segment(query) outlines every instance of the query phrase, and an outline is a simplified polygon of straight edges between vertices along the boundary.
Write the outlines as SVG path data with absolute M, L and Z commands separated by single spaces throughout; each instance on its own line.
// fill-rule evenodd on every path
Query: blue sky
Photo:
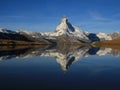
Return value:
M 120 0 L 0 0 L 0 28 L 5 28 L 14 30 L 18 29 L 22 29 L 30 31 L 43 32 L 50 32 L 54 31 L 56 27 L 59 23 L 62 16 L 66 16 L 72 24 L 77 26 L 83 30 L 85 31 L 92 32 L 105 32 L 109 33 L 115 31 L 120 31 Z

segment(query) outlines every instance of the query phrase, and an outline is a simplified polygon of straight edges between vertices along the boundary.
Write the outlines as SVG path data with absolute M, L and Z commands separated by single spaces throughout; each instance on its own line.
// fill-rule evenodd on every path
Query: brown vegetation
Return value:
M 47 43 L 41 42 L 32 42 L 24 41 L 12 40 L 4 40 L 0 39 L 0 45 L 28 45 L 26 46 L 35 45 L 45 45 Z
M 5 46 L 1 45 L 0 47 L 0 51 L 8 51 L 15 50 L 28 49 L 33 48 L 31 49 L 42 48 L 49 47 L 49 45 L 35 45 L 31 46 L 27 45 L 19 45 L 15 46 L 9 45 L 3 45 Z
M 120 50 L 120 38 L 115 39 L 106 41 L 97 42 L 93 42 L 92 45 L 96 47 L 103 47 L 115 49 Z

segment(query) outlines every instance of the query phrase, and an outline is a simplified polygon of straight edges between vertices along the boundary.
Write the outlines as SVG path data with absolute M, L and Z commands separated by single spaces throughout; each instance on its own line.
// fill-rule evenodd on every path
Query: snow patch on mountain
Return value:
M 22 33 L 27 34 L 29 35 L 33 33 L 34 32 L 32 32 L 25 30 L 16 30 L 17 33 L 24 34 Z
M 12 34 L 16 34 L 16 31 L 8 30 L 9 29 L 0 28 L 0 32 L 3 33 Z
M 99 33 L 96 34 L 96 35 L 101 41 L 106 40 L 112 40 L 112 37 L 109 35 L 108 34 L 99 32 Z

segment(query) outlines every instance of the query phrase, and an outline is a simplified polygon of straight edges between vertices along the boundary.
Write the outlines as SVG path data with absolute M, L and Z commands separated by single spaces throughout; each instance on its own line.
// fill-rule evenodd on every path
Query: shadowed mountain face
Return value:
M 80 60 L 85 57 L 87 57 L 91 55 L 99 55 L 97 56 L 107 55 L 120 56 L 120 50 L 114 50 L 110 48 L 102 48 L 104 47 L 99 48 L 90 46 L 79 46 L 75 45 L 77 46 L 68 45 L 60 46 L 61 45 L 55 46 L 50 46 L 46 45 L 48 46 L 35 46 L 31 47 L 23 46 L 18 46 L 14 47 L 10 46 L 0 46 L 1 50 L 0 48 L 0 60 L 8 60 L 12 58 L 17 58 L 15 59 L 24 58 L 28 58 L 38 56 L 50 57 L 54 57 L 55 58 L 57 62 L 60 66 L 63 71 L 67 71 L 72 64 Z
M 100 41 L 100 39 L 96 34 L 92 33 L 91 32 L 88 36 L 88 38 L 92 41 L 90 42 Z

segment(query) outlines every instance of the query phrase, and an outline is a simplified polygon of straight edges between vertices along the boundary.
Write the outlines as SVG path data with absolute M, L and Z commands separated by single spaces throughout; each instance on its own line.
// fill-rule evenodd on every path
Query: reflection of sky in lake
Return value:
M 62 71 L 60 64 L 56 61 L 55 57 L 47 56 L 37 56 L 26 58 L 13 58 L 5 60 L 0 61 L 0 81 L 1 89 L 6 88 L 13 89 L 11 88 L 18 89 L 28 88 L 31 89 L 71 89 L 92 89 L 97 90 L 95 89 L 104 90 L 108 89 L 112 90 L 116 89 L 120 89 L 119 82 L 120 84 L 120 57 L 117 57 L 109 55 L 100 56 L 96 55 L 92 55 L 90 56 L 87 52 L 87 58 L 86 56 L 72 63 L 67 71 Z M 48 56 L 48 52 L 50 50 L 47 50 L 47 54 Z M 55 52 L 53 49 L 51 53 Z M 69 53 L 72 54 L 72 53 L 73 52 Z M 27 55 L 29 55 L 28 54 L 24 54 Z M 49 55 L 53 55 L 51 54 L 49 54 Z M 29 53 L 30 56 L 30 51 Z M 44 54 L 39 54 L 42 55 Z

